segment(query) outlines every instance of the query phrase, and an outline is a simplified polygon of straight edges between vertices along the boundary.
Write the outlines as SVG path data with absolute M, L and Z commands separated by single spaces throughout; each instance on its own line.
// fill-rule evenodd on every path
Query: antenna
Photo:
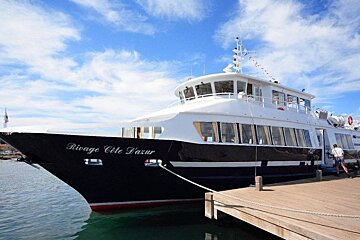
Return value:
M 238 37 L 235 38 L 236 46 L 233 50 L 234 53 L 233 58 L 233 63 L 228 65 L 228 66 L 223 69 L 224 72 L 231 72 L 231 68 L 235 70 L 236 73 L 243 73 L 242 65 L 243 65 L 245 58 L 245 56 L 249 54 L 250 53 L 255 53 L 255 51 L 249 51 L 244 47 L 241 39 Z

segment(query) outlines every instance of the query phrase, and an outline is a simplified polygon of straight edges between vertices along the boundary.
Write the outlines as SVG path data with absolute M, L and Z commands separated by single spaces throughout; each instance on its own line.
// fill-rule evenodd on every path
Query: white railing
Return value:
M 228 93 L 217 93 L 213 94 L 198 95 L 190 98 L 186 98 L 181 100 L 178 100 L 168 105 L 168 107 L 172 107 L 177 105 L 181 105 L 194 100 L 197 100 L 193 103 L 203 101 L 209 97 L 218 97 L 230 99 L 238 99 L 243 100 L 247 102 L 259 104 L 263 107 L 270 107 L 275 108 L 279 110 L 286 110 L 306 113 L 306 114 L 310 113 L 311 109 L 310 107 L 296 103 L 292 102 L 282 101 L 277 99 L 262 97 L 264 96 L 253 95 L 249 95 L 238 93 L 240 94 Z

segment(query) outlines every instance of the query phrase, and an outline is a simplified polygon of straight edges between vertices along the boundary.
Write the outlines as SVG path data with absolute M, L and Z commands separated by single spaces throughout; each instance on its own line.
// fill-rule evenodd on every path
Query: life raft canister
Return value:
M 352 125 L 353 121 L 353 120 L 352 116 L 349 116 L 348 119 L 348 124 L 351 125 Z

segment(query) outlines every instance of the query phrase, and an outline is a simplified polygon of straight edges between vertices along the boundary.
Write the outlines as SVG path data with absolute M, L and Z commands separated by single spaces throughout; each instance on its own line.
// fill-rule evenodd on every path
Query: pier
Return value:
M 219 214 L 224 213 L 260 228 L 284 239 L 352 239 L 360 239 L 360 177 L 354 178 L 349 178 L 332 176 L 320 177 L 317 178 L 271 185 L 244 188 L 205 194 L 205 216 L 212 219 L 218 219 Z

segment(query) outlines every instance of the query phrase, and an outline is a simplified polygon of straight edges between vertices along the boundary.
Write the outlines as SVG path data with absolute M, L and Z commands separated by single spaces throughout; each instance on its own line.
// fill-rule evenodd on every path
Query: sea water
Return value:
M 29 165 L 25 163 L 12 160 L 0 161 L 0 239 L 103 239 L 144 239 L 148 240 L 157 239 L 204 239 L 208 240 L 217 239 L 278 239 L 272 235 L 243 222 L 230 217 L 225 217 L 220 220 L 211 220 L 204 217 L 204 203 L 177 205 L 148 208 L 130 209 L 118 211 L 92 212 L 86 202 L 80 194 L 42 168 Z

